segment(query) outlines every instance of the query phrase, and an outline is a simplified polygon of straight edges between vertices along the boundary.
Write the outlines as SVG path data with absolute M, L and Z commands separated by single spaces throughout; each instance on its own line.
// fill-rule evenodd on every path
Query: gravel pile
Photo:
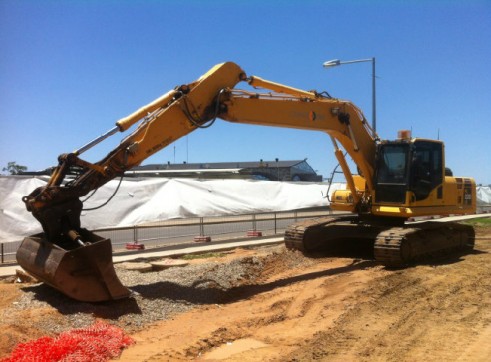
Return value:
M 248 293 L 256 293 L 261 290 L 253 290 L 268 270 L 278 269 L 274 265 L 280 264 L 285 270 L 306 260 L 300 253 L 288 252 L 282 247 L 262 248 L 261 255 L 243 257 L 227 262 L 208 262 L 146 273 L 126 270 L 116 264 L 116 271 L 122 283 L 132 291 L 131 297 L 126 299 L 101 303 L 90 303 L 78 302 L 68 298 L 55 290 L 43 284 L 37 284 L 24 287 L 21 299 L 13 305 L 13 308 L 25 310 L 37 308 L 54 308 L 64 316 L 60 318 L 43 318 L 35 323 L 35 327 L 44 330 L 47 334 L 58 333 L 68 329 L 90 326 L 97 318 L 101 318 L 124 329 L 129 333 L 141 330 L 145 325 L 170 318 L 177 313 L 181 313 L 200 305 L 220 304 L 246 297 Z

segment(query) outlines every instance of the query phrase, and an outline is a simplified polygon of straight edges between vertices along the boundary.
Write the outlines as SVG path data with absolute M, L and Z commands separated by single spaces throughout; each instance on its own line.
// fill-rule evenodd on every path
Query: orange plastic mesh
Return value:
M 0 362 L 26 362 L 30 361 L 43 362 L 101 362 L 120 356 L 122 349 L 134 343 L 133 339 L 124 333 L 124 330 L 101 321 L 99 321 L 86 328 L 76 329 L 61 333 L 58 337 L 54 338 L 50 337 L 42 337 L 36 340 L 30 342 L 19 344 L 13 350 L 10 357 L 5 359 L 0 360 Z

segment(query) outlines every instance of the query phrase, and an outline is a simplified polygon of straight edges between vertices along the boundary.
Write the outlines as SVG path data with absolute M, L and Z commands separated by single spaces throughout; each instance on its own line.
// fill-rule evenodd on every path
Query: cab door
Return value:
M 410 177 L 409 190 L 413 195 L 411 201 L 420 201 L 428 198 L 435 189 L 435 199 L 443 199 L 443 179 L 444 175 L 443 162 L 443 143 L 438 141 L 416 140 L 413 144 L 411 148 Z
M 379 145 L 377 155 L 377 159 L 375 177 L 375 204 L 405 204 L 406 200 L 406 193 L 408 189 L 409 171 L 408 163 L 410 150 L 409 143 L 405 142 L 389 142 Z

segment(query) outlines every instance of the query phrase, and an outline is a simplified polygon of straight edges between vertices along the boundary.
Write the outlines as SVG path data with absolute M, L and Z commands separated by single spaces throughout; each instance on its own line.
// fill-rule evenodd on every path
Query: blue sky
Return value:
M 0 169 L 12 161 L 36 171 L 54 165 L 59 154 L 72 151 L 111 128 L 116 121 L 176 86 L 193 81 L 215 64 L 230 60 L 239 64 L 247 73 L 303 89 L 327 90 L 334 97 L 351 100 L 371 119 L 371 63 L 363 63 L 323 69 L 322 62 L 336 58 L 346 60 L 376 57 L 377 71 L 377 130 L 382 139 L 395 139 L 398 129 L 413 129 L 413 136 L 445 140 L 447 165 L 457 175 L 474 177 L 478 183 L 491 184 L 491 148 L 489 139 L 491 114 L 491 1 L 199 1 L 48 1 L 0 0 Z M 327 177 L 336 163 L 329 138 L 323 133 L 231 124 L 221 121 L 210 128 L 193 132 L 143 163 L 241 161 L 306 158 L 313 168 Z M 98 161 L 121 140 L 122 134 L 83 155 L 90 162 Z

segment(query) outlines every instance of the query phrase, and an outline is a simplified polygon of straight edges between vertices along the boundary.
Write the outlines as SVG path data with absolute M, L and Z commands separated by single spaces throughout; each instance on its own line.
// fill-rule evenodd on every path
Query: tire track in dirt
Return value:
M 476 252 L 454 259 L 448 259 L 434 265 L 421 265 L 398 271 L 372 281 L 356 297 L 357 302 L 354 308 L 343 314 L 335 323 L 335 327 L 330 330 L 320 332 L 302 348 L 290 354 L 288 360 L 320 360 L 339 361 L 344 360 L 426 361 L 441 360 L 484 361 L 491 360 L 491 350 L 489 342 L 491 319 L 491 270 L 489 266 L 489 245 L 478 243 Z M 368 300 L 363 302 L 361 296 Z
M 370 279 L 381 273 L 386 273 L 372 262 L 361 262 L 350 259 L 319 259 L 305 259 L 300 268 L 286 268 L 282 265 L 268 265 L 261 284 L 245 286 L 240 290 L 232 291 L 234 302 L 212 307 L 208 307 L 178 316 L 173 320 L 160 323 L 156 328 L 167 334 L 161 338 L 154 331 L 138 333 L 134 338 L 145 344 L 133 346 L 122 354 L 121 361 L 137 360 L 146 361 L 162 359 L 166 360 L 211 359 L 242 360 L 264 360 L 279 359 L 287 352 L 293 351 L 318 332 L 327 328 L 351 305 L 350 296 L 356 291 L 363 288 Z M 284 262 L 280 257 L 270 261 L 272 264 Z M 149 344 L 148 338 L 153 338 L 156 342 Z M 173 332 L 178 325 L 181 333 Z M 306 258 L 299 253 L 297 258 Z

